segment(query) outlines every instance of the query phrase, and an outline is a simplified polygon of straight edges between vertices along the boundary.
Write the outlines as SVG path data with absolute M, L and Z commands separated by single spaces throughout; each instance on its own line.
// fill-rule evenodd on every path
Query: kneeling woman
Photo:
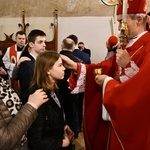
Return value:
M 62 147 L 68 147 L 71 143 L 74 137 L 74 133 L 72 131 L 65 123 L 64 119 L 62 101 L 57 91 L 57 80 L 60 80 L 64 78 L 64 71 L 65 69 L 62 63 L 62 61 L 59 54 L 53 51 L 47 51 L 40 53 L 36 60 L 35 65 L 33 79 L 29 89 L 25 97 L 26 98 L 37 89 L 41 88 L 47 93 L 49 100 L 38 109 L 39 114 L 37 118 L 31 127 L 28 131 L 27 135 L 28 139 L 28 145 L 31 150 L 57 150 L 66 149 Z

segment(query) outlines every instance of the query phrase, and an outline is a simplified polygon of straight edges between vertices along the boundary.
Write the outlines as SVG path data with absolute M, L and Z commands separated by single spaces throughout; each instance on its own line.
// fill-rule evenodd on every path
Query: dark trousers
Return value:
M 70 128 L 76 133 L 77 132 L 79 132 L 79 125 L 78 110 L 79 105 L 78 98 L 78 94 L 63 93 L 62 95 L 63 97 L 64 111 L 65 115 L 65 119 Z

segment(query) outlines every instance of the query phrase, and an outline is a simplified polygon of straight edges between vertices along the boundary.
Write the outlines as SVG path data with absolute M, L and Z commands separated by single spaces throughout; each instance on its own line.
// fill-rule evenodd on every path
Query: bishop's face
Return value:
M 127 24 L 128 34 L 129 39 L 133 38 L 139 34 L 139 25 L 138 18 L 137 17 L 133 18 L 135 19 L 131 18 L 131 16 L 127 14 L 126 19 Z M 118 15 L 117 17 L 117 21 L 119 22 L 118 30 L 120 30 L 122 23 L 122 15 Z

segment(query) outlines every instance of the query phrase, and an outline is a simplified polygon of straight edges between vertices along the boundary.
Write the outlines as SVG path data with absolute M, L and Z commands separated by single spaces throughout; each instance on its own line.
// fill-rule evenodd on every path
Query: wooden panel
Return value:
M 13 34 L 12 33 L 9 37 L 8 35 L 4 33 L 5 35 L 5 40 L 4 41 L 0 41 L 0 50 L 2 50 L 3 54 L 4 54 L 7 48 L 8 47 L 14 44 L 15 43 L 16 43 L 12 38 Z

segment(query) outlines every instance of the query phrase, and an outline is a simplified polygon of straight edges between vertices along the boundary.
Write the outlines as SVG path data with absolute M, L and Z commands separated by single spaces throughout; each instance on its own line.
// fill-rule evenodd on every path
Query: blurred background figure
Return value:
M 3 54 L 1 50 L 0 51 L 0 75 L 4 80 L 8 80 L 8 74 L 4 64 L 2 60 Z
M 10 80 L 10 84 L 13 89 L 18 93 L 19 93 L 18 82 L 18 81 L 12 79 L 12 73 L 15 66 L 18 61 L 21 54 L 23 48 L 24 48 L 26 41 L 26 34 L 22 31 L 18 31 L 15 36 L 15 38 L 16 44 L 13 45 L 7 48 L 6 53 L 4 55 L 2 59 L 5 66 L 7 70 Z
M 73 54 L 77 57 L 81 59 L 83 62 L 83 63 L 87 64 L 91 64 L 91 61 L 89 55 L 81 51 L 78 47 L 78 37 L 76 35 L 72 34 L 67 37 L 68 38 L 69 38 L 73 40 L 75 45 L 75 49 L 73 50 Z
M 78 48 L 83 52 L 88 54 L 89 56 L 90 58 L 91 56 L 91 50 L 86 48 L 85 47 L 84 43 L 83 42 L 79 42 L 78 44 Z

